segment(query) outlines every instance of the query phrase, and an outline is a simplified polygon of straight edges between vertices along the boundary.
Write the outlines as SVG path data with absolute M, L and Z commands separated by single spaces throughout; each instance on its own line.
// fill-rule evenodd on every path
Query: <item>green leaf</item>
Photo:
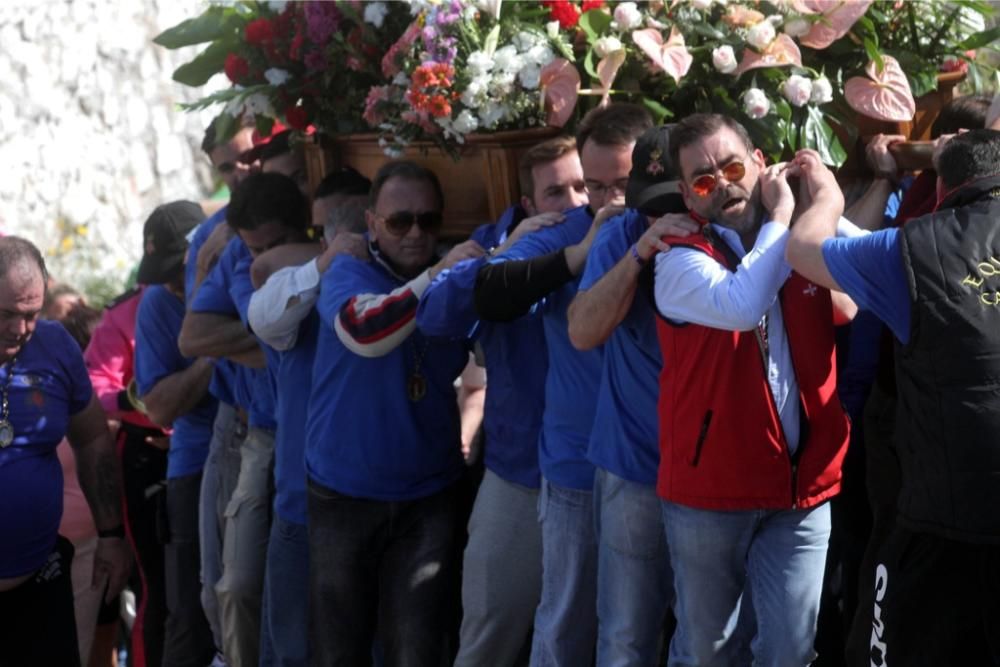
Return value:
M 722 41 L 726 41 L 726 35 L 708 23 L 697 22 L 691 27 L 695 33 L 703 36 L 711 40 Z
M 648 110 L 653 117 L 655 124 L 662 124 L 667 119 L 673 118 L 674 114 L 671 112 L 664 106 L 658 102 L 652 99 L 644 97 L 642 101 L 643 106 Z
M 836 135 L 827 123 L 822 113 L 818 107 L 808 104 L 806 116 L 801 128 L 802 140 L 802 147 L 809 148 L 816 150 L 825 164 L 834 167 L 839 167 L 846 161 L 847 155 Z
M 500 25 L 498 22 L 491 30 L 488 34 L 484 42 L 483 50 L 487 56 L 492 57 L 496 50 L 500 34 Z
M 958 50 L 964 50 L 977 49 L 990 44 L 1000 39 L 1000 27 L 994 27 L 994 28 L 972 35 L 957 45 Z
M 863 41 L 864 47 L 869 60 L 874 61 L 879 71 L 881 71 L 884 67 L 884 61 L 876 43 L 872 40 L 866 37 Z
M 578 26 L 582 29 L 591 43 L 600 37 L 609 30 L 613 19 L 610 15 L 598 9 L 594 9 L 583 13 L 578 22 Z
M 599 76 L 597 73 L 594 61 L 594 53 L 592 48 L 588 50 L 584 60 L 584 68 L 587 74 L 595 80 L 599 80 Z
M 177 68 L 173 74 L 173 80 L 186 85 L 195 87 L 203 85 L 214 75 L 222 71 L 228 54 L 236 49 L 235 38 L 215 41 L 191 61 Z
M 162 32 L 153 39 L 154 43 L 169 49 L 174 49 L 216 40 L 223 35 L 227 27 L 223 20 L 226 8 L 222 6 L 211 6 L 198 17 L 186 20 L 177 25 Z
M 255 117 L 255 126 L 257 131 L 260 136 L 266 137 L 270 135 L 275 121 L 275 119 L 267 116 L 259 115 Z

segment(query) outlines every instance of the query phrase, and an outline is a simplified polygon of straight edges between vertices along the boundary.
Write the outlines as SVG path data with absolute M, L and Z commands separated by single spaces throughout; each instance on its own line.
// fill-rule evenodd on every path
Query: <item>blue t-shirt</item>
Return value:
M 892 228 L 853 238 L 831 238 L 823 242 L 822 249 L 823 257 L 829 271 L 845 293 L 853 299 L 860 309 L 871 311 L 888 326 L 898 340 L 904 344 L 908 342 L 910 333 L 911 304 L 908 284 L 905 276 L 898 228 Z
M 543 326 L 540 316 L 528 316 L 509 323 L 479 322 L 474 305 L 475 277 L 487 258 L 465 260 L 438 274 L 421 298 L 417 313 L 417 326 L 425 335 L 458 339 L 468 337 L 478 340 L 485 358 L 488 382 L 484 405 L 484 462 L 486 467 L 503 479 L 531 488 L 539 488 L 538 440 L 544 409 L 544 385 L 548 365 Z M 501 245 L 515 219 L 521 217 L 520 209 L 508 209 L 498 222 L 478 228 L 471 238 L 485 248 Z
M 415 329 L 397 348 L 382 356 L 368 359 L 349 351 L 338 338 L 333 327 L 341 308 L 353 297 L 361 293 L 386 294 L 404 284 L 378 261 L 364 262 L 348 256 L 338 256 L 323 276 L 318 304 L 321 324 L 313 372 L 306 443 L 306 467 L 309 477 L 322 486 L 348 496 L 387 501 L 403 501 L 426 497 L 447 488 L 461 476 L 464 464 L 461 453 L 457 400 L 453 384 L 467 363 L 468 353 L 465 343 L 430 339 Z M 426 395 L 419 401 L 410 401 L 406 390 L 418 361 L 420 374 L 426 379 Z
M 277 429 L 275 414 L 275 394 L 276 376 L 279 360 L 277 352 L 265 344 L 261 344 L 268 362 L 264 369 L 249 369 L 253 388 L 249 413 L 249 425 L 273 431 Z M 253 259 L 245 244 L 237 239 L 239 257 L 230 288 L 230 294 L 239 316 L 245 327 L 249 330 L 248 316 L 250 299 L 255 291 L 250 276 L 250 270 Z
M 198 253 L 205 242 L 218 225 L 226 223 L 227 205 L 208 218 L 197 227 L 189 245 L 188 260 L 185 266 L 185 288 L 186 304 L 192 304 L 197 270 L 197 257 Z M 217 359 L 209 391 L 217 399 L 230 405 L 237 405 L 234 388 L 237 382 L 237 365 L 225 359 Z
M 659 460 L 657 402 L 659 391 L 658 379 L 663 363 L 656 332 L 655 313 L 651 292 L 652 266 L 643 269 L 630 310 L 605 343 L 600 386 L 588 453 L 589 460 L 596 465 L 620 477 L 639 484 L 652 485 L 656 483 Z M 648 228 L 646 216 L 629 209 L 625 214 L 604 223 L 599 230 L 588 255 L 585 270 L 579 287 L 580 291 L 588 290 L 620 261 Z
M 305 454 L 309 400 L 312 387 L 312 376 L 320 325 L 318 313 L 314 308 L 300 325 L 295 347 L 279 353 L 276 377 L 276 409 L 277 429 L 275 439 L 275 495 L 274 510 L 284 520 L 301 525 L 307 525 Z
M 250 254 L 239 237 L 235 237 L 228 244 L 220 256 L 218 261 L 197 291 L 190 306 L 190 311 L 212 313 L 234 317 L 241 316 L 230 291 L 236 280 L 237 266 L 242 258 Z M 233 362 L 230 388 L 232 392 L 233 404 L 251 413 L 254 392 L 258 379 L 248 367 Z
M 177 343 L 185 312 L 185 304 L 162 285 L 153 285 L 146 289 L 139 306 L 136 319 L 134 373 L 139 396 L 147 394 L 164 378 L 188 368 L 195 360 L 181 356 Z M 200 402 L 190 411 L 178 417 L 173 423 L 168 456 L 167 478 L 174 479 L 201 472 L 207 458 L 218 401 L 207 392 Z
M 601 347 L 584 352 L 576 350 L 569 341 L 567 310 L 577 291 L 579 279 L 575 279 L 549 294 L 539 306 L 542 313 L 549 364 L 546 377 L 545 407 L 539 444 L 539 458 L 541 471 L 545 479 L 555 484 L 574 489 L 589 490 L 593 488 L 594 465 L 586 458 L 600 381 L 603 352 Z M 586 236 L 593 218 L 585 206 L 567 212 L 565 222 L 538 230 L 520 239 L 510 249 L 490 260 L 496 262 L 531 259 L 548 254 L 579 242 Z
M 93 392 L 83 357 L 78 345 L 59 323 L 41 320 L 37 324 L 34 333 L 16 357 L 8 393 L 10 422 L 15 433 L 11 446 L 0 449 L 0 578 L 10 578 L 29 574 L 43 565 L 56 544 L 63 504 L 63 475 L 55 449 L 67 432 L 70 418 L 88 406 Z M 0 368 L 0 388 L 8 384 L 8 368 L 4 364 Z

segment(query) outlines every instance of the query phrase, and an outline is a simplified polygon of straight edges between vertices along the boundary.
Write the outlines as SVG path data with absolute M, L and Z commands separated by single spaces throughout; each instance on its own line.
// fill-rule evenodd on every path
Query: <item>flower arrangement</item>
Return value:
M 708 0 L 633 2 L 576 1 L 506 2 L 499 0 L 410 0 L 406 2 L 242 2 L 214 7 L 158 36 L 157 43 L 170 48 L 208 42 L 208 46 L 195 60 L 176 70 L 177 81 L 198 86 L 222 70 L 234 85 L 191 106 L 224 105 L 215 128 L 224 135 L 235 128 L 238 117 L 251 115 L 263 130 L 279 117 L 296 129 L 312 124 L 327 134 L 375 132 L 390 155 L 414 141 L 428 139 L 453 150 L 471 133 L 567 124 L 591 107 L 612 99 L 642 103 L 661 122 L 702 110 L 730 114 L 745 123 L 759 147 L 774 158 L 801 147 L 816 148 L 828 164 L 840 165 L 847 156 L 830 123 L 851 130 L 855 112 L 886 120 L 909 120 L 914 114 L 914 97 L 934 88 L 938 71 L 966 69 L 974 86 L 982 86 L 989 68 L 975 59 L 976 51 L 995 49 L 1000 29 L 985 29 L 993 7 L 977 0 L 902 2 L 862 0 Z

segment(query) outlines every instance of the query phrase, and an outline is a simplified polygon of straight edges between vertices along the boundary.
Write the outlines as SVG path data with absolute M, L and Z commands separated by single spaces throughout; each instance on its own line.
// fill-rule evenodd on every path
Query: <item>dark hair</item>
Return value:
M 61 321 L 62 324 L 78 344 L 81 350 L 85 350 L 89 343 L 92 335 L 101 318 L 101 312 L 83 303 L 77 303 L 72 307 Z
M 576 150 L 577 146 L 574 136 L 563 135 L 544 141 L 529 148 L 520 158 L 518 174 L 521 194 L 534 200 L 534 191 L 533 168 L 538 165 L 548 164 Z
M 277 222 L 290 229 L 305 230 L 310 224 L 310 211 L 309 202 L 299 189 L 294 180 L 282 174 L 274 173 L 253 173 L 246 177 L 233 193 L 226 214 L 227 223 L 236 230 L 254 230 L 263 225 L 272 222 Z
M 436 174 L 429 169 L 413 162 L 404 160 L 388 162 L 381 167 L 374 177 L 369 195 L 369 208 L 374 209 L 377 203 L 381 190 L 390 179 L 395 178 L 406 180 L 426 182 L 431 186 L 437 198 L 440 210 L 444 208 L 444 199 L 442 187 Z
M 972 181 L 991 176 L 1000 176 L 1000 131 L 987 129 L 976 129 L 956 136 L 945 144 L 935 164 L 936 171 L 947 189 L 953 189 Z
M 268 160 L 287 154 L 302 155 L 301 143 L 292 142 L 293 130 L 285 130 L 276 134 L 265 144 L 261 146 L 259 154 L 259 159 L 262 165 Z
M 327 174 L 319 184 L 313 194 L 313 199 L 319 199 L 335 195 L 353 196 L 358 195 L 369 195 L 372 185 L 371 181 L 350 166 L 344 166 Z
M 977 96 L 965 96 L 954 98 L 942 107 L 940 113 L 933 123 L 931 130 L 931 138 L 937 138 L 945 134 L 955 134 L 961 129 L 970 130 L 984 128 L 987 114 L 992 99 L 982 95 Z
M 201 150 L 210 157 L 212 151 L 217 147 L 217 135 L 215 127 L 215 124 L 218 118 L 217 116 L 207 127 L 204 134 L 201 144 Z
M 35 264 L 41 273 L 43 281 L 47 289 L 49 275 L 42 254 L 35 245 L 26 239 L 16 236 L 5 236 L 0 239 L 0 278 L 4 277 L 13 268 L 22 262 L 29 261 Z
M 45 293 L 42 311 L 43 315 L 46 319 L 50 319 L 47 315 L 57 299 L 63 296 L 75 296 L 81 298 L 83 297 L 76 288 L 64 283 L 56 283 L 49 289 Z
M 648 111 L 639 105 L 627 103 L 613 103 L 606 107 L 593 109 L 584 116 L 577 127 L 576 140 L 577 148 L 582 151 L 585 144 L 589 139 L 602 146 L 626 146 L 632 144 L 647 130 L 653 127 L 653 121 Z
M 703 139 L 714 134 L 723 128 L 727 128 L 734 132 L 742 141 L 748 152 L 753 151 L 755 147 L 745 127 L 734 119 L 726 115 L 711 113 L 698 113 L 683 117 L 670 131 L 670 144 L 671 160 L 680 173 L 681 167 L 679 156 L 682 149 L 697 143 Z M 680 177 L 684 178 L 683 172 Z

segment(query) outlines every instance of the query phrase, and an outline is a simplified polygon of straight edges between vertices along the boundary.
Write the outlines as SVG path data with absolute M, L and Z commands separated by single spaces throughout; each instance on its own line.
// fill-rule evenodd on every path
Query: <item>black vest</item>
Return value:
M 966 542 L 1000 543 L 1000 176 L 970 184 L 948 198 L 939 211 L 909 223 L 901 229 L 901 250 L 911 298 L 910 341 L 897 347 L 896 362 L 898 401 L 896 443 L 902 470 L 902 487 L 898 504 L 899 520 L 909 529 Z

